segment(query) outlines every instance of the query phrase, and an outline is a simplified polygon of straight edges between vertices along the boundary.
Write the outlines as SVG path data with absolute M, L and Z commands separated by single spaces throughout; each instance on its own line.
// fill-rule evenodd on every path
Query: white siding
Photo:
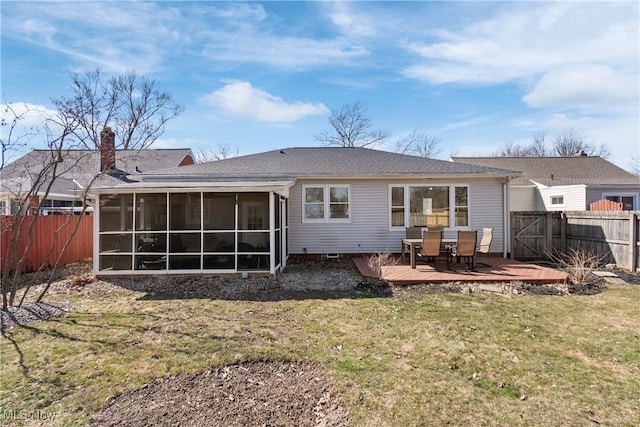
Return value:
M 400 239 L 405 235 L 404 230 L 389 231 L 389 184 L 425 183 L 425 181 L 409 180 L 356 180 L 320 181 L 298 180 L 290 191 L 289 208 L 290 254 L 302 254 L 305 247 L 308 254 L 342 253 L 373 253 L 377 251 L 385 251 L 400 252 Z M 496 180 L 486 180 L 479 182 L 436 182 L 429 180 L 428 185 L 469 184 L 469 203 L 471 228 L 479 230 L 479 238 L 483 227 L 494 227 L 494 242 L 491 247 L 492 252 L 502 252 L 503 226 L 502 184 Z M 302 186 L 308 184 L 349 184 L 351 188 L 351 218 L 349 223 L 338 222 L 302 223 Z M 445 230 L 445 236 L 455 236 L 456 230 Z
M 504 210 L 502 185 L 496 181 L 485 181 L 481 182 L 472 183 L 470 187 L 470 225 L 471 229 L 478 230 L 478 239 L 481 239 L 481 232 L 484 227 L 494 228 L 493 240 L 491 244 L 490 251 L 500 253 L 503 251 L 503 244 L 505 237 L 503 214 Z
M 537 191 L 536 187 L 532 186 L 522 187 L 518 186 L 514 186 L 510 188 L 510 211 L 532 211 L 537 209 L 536 204 L 537 195 Z
M 369 253 L 388 250 L 396 252 L 400 249 L 400 240 L 402 233 L 389 232 L 388 219 L 387 183 L 383 181 L 333 181 L 329 182 L 307 181 L 299 180 L 290 191 L 290 217 L 289 221 L 290 239 L 290 254 L 302 253 L 305 247 L 310 254 L 325 253 Z M 351 184 L 350 216 L 350 222 L 334 222 L 302 223 L 302 186 L 306 184 Z
M 561 211 L 586 210 L 586 190 L 584 185 L 577 185 L 573 186 L 557 186 L 545 188 L 540 188 L 539 191 L 544 205 L 544 209 L 550 211 Z M 551 196 L 564 196 L 564 204 L 560 206 L 551 206 Z

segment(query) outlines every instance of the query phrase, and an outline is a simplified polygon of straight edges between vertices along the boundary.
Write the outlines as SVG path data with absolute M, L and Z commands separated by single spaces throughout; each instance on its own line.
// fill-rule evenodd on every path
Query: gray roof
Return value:
M 427 175 L 480 175 L 505 176 L 515 174 L 507 170 L 444 161 L 363 148 L 329 147 L 308 147 L 304 148 L 288 148 L 205 163 L 180 167 L 179 169 L 161 170 L 150 172 L 141 177 L 144 180 L 153 180 L 154 176 L 180 176 L 182 180 L 194 177 L 223 177 L 228 179 L 239 178 L 292 178 L 315 177 L 369 177 Z
M 62 150 L 62 162 L 58 163 L 56 173 L 58 177 L 51 192 L 65 193 L 79 188 L 74 181 L 85 188 L 100 171 L 100 150 Z M 52 157 L 55 153 L 49 150 L 33 150 L 6 166 L 0 170 L 1 192 L 17 192 L 26 190 L 35 182 L 49 183 L 51 172 L 43 179 L 37 177 L 42 172 L 43 166 L 51 164 Z M 116 150 L 116 168 L 128 174 L 134 174 L 153 170 L 177 167 L 187 156 L 194 157 L 190 149 L 146 149 L 142 150 Z M 103 183 L 118 181 L 114 178 L 105 176 L 100 179 Z
M 530 185 L 532 181 L 548 186 L 573 185 L 640 185 L 640 178 L 598 156 L 574 157 L 452 157 L 453 161 L 457 163 L 469 164 L 514 170 L 524 172 L 524 176 L 513 179 L 512 185 Z

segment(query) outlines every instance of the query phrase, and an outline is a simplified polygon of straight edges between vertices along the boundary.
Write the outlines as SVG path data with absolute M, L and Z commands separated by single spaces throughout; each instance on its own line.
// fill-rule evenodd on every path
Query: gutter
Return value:
M 585 187 L 591 189 L 609 189 L 614 188 L 615 190 L 626 189 L 633 191 L 640 191 L 640 183 L 636 184 L 586 184 Z
M 288 196 L 289 189 L 295 184 L 295 180 L 277 181 L 228 181 L 190 182 L 186 181 L 182 182 L 139 182 L 123 184 L 115 186 L 97 187 L 92 189 L 94 194 L 127 193 L 136 193 L 165 192 L 173 190 L 184 190 L 209 192 L 214 191 L 273 191 Z
M 371 180 L 394 179 L 400 180 L 413 179 L 425 179 L 436 180 L 457 179 L 484 178 L 489 179 L 518 177 L 523 174 L 518 173 L 506 174 L 490 173 L 461 173 L 457 174 L 453 173 L 420 173 L 415 172 L 406 174 L 393 173 L 371 174 L 357 174 L 313 175 L 298 174 L 288 175 L 276 174 L 278 175 L 262 174 L 251 175 L 243 174 L 224 174 L 218 173 L 212 174 L 202 173 L 186 175 L 172 174 L 155 175 L 151 174 L 147 175 L 131 175 L 130 177 L 143 182 L 168 182 L 166 181 L 178 182 L 186 180 L 193 182 L 200 180 L 206 181 L 215 180 L 228 181 L 241 179 L 246 180 L 261 180 L 272 179 L 287 180 L 291 179 L 296 180 L 333 180 L 356 179 Z

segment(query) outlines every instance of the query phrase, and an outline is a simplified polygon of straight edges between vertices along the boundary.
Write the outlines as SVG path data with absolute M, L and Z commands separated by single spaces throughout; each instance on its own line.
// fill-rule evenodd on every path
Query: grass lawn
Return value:
M 640 425 L 640 286 L 610 284 L 603 293 L 593 296 L 507 296 L 491 294 L 434 294 L 407 299 L 385 298 L 314 299 L 267 302 L 196 299 L 157 299 L 135 292 L 58 295 L 59 299 L 69 300 L 76 308 L 65 317 L 5 330 L 1 342 L 2 374 L 0 378 L 2 424 L 9 422 L 7 415 L 24 412 L 40 416 L 57 415 L 52 425 L 83 425 L 112 395 L 142 387 L 155 379 L 182 372 L 194 373 L 209 367 L 254 359 L 280 359 L 318 362 L 326 367 L 327 375 L 341 391 L 356 426 L 465 425 Z

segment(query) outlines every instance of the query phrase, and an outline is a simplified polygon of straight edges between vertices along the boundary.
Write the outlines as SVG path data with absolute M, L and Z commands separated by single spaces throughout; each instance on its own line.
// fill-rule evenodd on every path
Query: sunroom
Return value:
M 288 230 L 288 189 L 294 183 L 259 183 L 251 186 L 246 185 L 233 185 L 198 188 L 183 186 L 165 189 L 149 188 L 139 184 L 132 187 L 122 186 L 111 193 L 97 193 L 94 223 L 94 270 L 96 275 L 165 274 L 273 273 L 285 267 L 288 254 L 287 236 Z

